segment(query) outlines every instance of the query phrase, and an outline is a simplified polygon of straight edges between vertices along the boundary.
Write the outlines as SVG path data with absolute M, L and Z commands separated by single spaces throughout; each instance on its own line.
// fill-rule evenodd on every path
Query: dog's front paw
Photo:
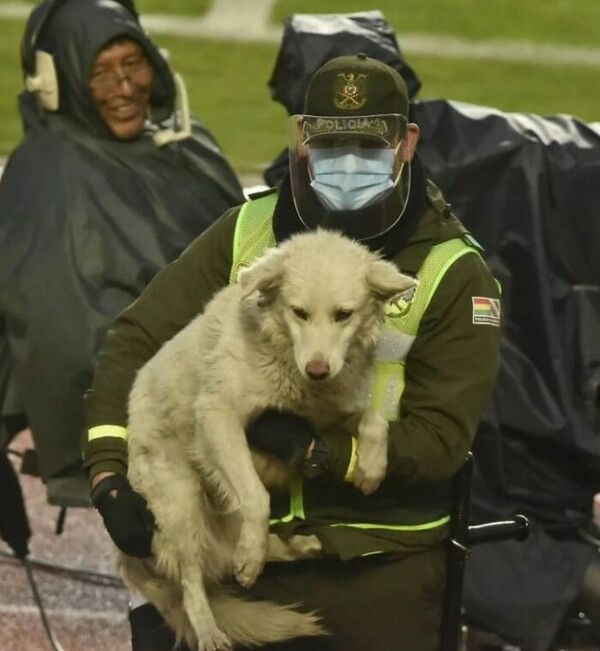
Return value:
M 217 627 L 205 632 L 202 636 L 202 638 L 198 640 L 197 651 L 230 651 L 233 649 L 233 645 L 230 639 L 223 633 Z
M 357 462 L 353 477 L 353 484 L 366 495 L 370 495 L 378 489 L 385 476 L 387 465 L 387 446 L 382 442 L 368 442 L 359 440 L 359 446 L 357 452 Z
M 357 468 L 354 473 L 354 478 L 351 482 L 366 495 L 370 495 L 376 491 L 379 487 L 384 476 L 370 476 L 364 474 Z
M 359 430 L 356 467 L 352 478 L 355 486 L 368 496 L 378 488 L 385 476 L 387 465 L 387 421 L 377 413 L 369 411 L 364 414 L 359 425 Z
M 267 549 L 267 530 L 265 529 L 264 535 L 254 531 L 252 527 L 246 527 L 242 526 L 241 535 L 233 555 L 233 569 L 234 575 L 239 584 L 245 587 L 250 587 L 255 583 L 263 568 L 265 562 Z

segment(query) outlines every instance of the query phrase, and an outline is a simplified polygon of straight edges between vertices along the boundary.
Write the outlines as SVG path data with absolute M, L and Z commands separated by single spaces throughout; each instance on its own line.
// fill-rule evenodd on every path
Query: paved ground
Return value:
M 126 615 L 127 593 L 123 587 L 109 587 L 72 579 L 63 575 L 34 568 L 33 575 L 46 608 L 50 624 L 64 651 L 125 651 L 129 649 Z M 58 509 L 46 504 L 44 487 L 38 479 L 20 475 L 33 534 L 30 544 L 30 558 L 114 575 L 110 542 L 95 511 L 90 509 L 68 509 L 63 535 L 54 534 Z M 5 557 L 10 548 L 0 540 L 0 551 L 5 552 L 0 558 L 0 651 L 53 651 L 45 634 L 24 566 Z M 26 436 L 20 436 L 11 447 L 24 448 L 29 442 Z
M 103 585 L 75 579 L 71 576 L 34 567 L 33 576 L 44 604 L 51 628 L 60 644 L 54 650 L 48 639 L 23 565 L 12 556 L 10 548 L 0 540 L 0 651 L 130 651 L 129 636 L 126 614 L 128 594 L 114 574 L 110 541 L 96 512 L 91 509 L 72 509 L 68 511 L 63 534 L 58 537 L 55 533 L 58 508 L 47 505 L 44 487 L 38 479 L 20 475 L 33 536 L 30 542 L 30 560 L 41 560 L 48 563 L 101 573 L 109 578 L 112 585 Z M 469 638 L 468 650 L 481 651 L 500 648 L 479 634 Z M 21 434 L 10 446 L 20 451 L 32 445 L 29 436 Z M 598 649 L 586 646 L 568 646 L 569 651 L 598 651 Z M 505 646 L 506 651 L 520 651 L 515 647 Z

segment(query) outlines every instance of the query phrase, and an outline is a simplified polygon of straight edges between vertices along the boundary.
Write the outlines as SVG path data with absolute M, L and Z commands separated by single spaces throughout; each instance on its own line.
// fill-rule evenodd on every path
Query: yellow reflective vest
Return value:
M 433 246 L 423 262 L 417 274 L 419 283 L 412 295 L 386 305 L 384 326 L 378 346 L 371 399 L 374 407 L 389 421 L 399 420 L 400 401 L 404 387 L 405 360 L 418 332 L 420 321 L 445 273 L 459 257 L 469 254 L 479 255 L 474 239 L 471 245 L 457 237 Z M 445 513 L 427 512 L 426 508 L 419 512 L 426 519 L 416 522 L 414 513 L 403 513 L 402 504 L 390 504 L 389 496 L 383 487 L 367 498 L 351 485 L 336 482 L 333 501 L 323 495 L 329 487 L 326 481 L 316 480 L 305 482 L 299 479 L 293 482 L 289 496 L 272 498 L 273 523 L 308 520 L 334 527 L 344 526 L 361 529 L 380 529 L 402 531 L 420 531 L 437 528 L 446 524 L 450 517 Z M 229 279 L 231 283 L 236 281 L 240 268 L 249 265 L 268 248 L 277 245 L 271 224 L 277 197 L 275 192 L 246 202 L 241 208 L 236 225 L 233 247 L 233 262 Z M 374 521 L 352 521 L 348 517 L 354 502 L 358 505 L 358 513 L 371 513 L 371 509 L 365 509 L 366 500 L 378 501 L 378 497 L 383 497 L 383 508 L 373 508 Z M 337 502 L 341 503 L 336 523 Z M 413 494 L 418 488 L 411 487 L 407 490 Z
M 398 420 L 400 399 L 404 388 L 404 365 L 406 357 L 418 332 L 420 321 L 436 289 L 446 272 L 457 259 L 469 253 L 478 253 L 475 247 L 468 245 L 462 238 L 455 238 L 433 246 L 417 274 L 419 284 L 411 296 L 390 302 L 386 307 L 384 328 L 379 343 L 372 395 L 373 406 L 389 421 Z M 245 203 L 240 210 L 235 231 L 233 250 L 233 262 L 229 282 L 235 282 L 240 268 L 249 265 L 268 248 L 276 245 L 272 227 L 272 217 L 277 195 L 273 193 Z

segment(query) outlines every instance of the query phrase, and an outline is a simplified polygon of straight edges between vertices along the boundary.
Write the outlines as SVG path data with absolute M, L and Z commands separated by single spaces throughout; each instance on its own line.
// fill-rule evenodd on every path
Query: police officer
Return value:
M 319 536 L 326 554 L 322 559 L 268 565 L 250 594 L 286 603 L 302 602 L 307 609 L 318 609 L 331 636 L 326 639 L 279 645 L 277 649 L 305 649 L 434 651 L 438 648 L 449 506 L 449 480 L 463 462 L 496 377 L 499 362 L 500 304 L 498 289 L 475 241 L 449 210 L 438 189 L 425 178 L 415 151 L 419 134 L 418 125 L 409 123 L 407 89 L 398 72 L 378 61 L 359 55 L 331 59 L 314 74 L 307 90 L 303 114 L 290 117 L 290 174 L 280 187 L 227 212 L 154 279 L 141 297 L 114 322 L 86 400 L 88 435 L 83 450 L 92 485 L 92 497 L 114 542 L 126 553 L 142 556 L 151 554 L 152 518 L 141 496 L 134 493 L 126 479 L 127 396 L 137 369 L 199 312 L 214 293 L 235 277 L 235 269 L 296 232 L 322 227 L 341 231 L 395 262 L 403 272 L 414 274 L 421 280 L 412 298 L 389 306 L 386 315 L 387 342 L 378 353 L 378 362 L 388 366 L 389 374 L 373 398 L 390 422 L 387 478 L 375 493 L 366 497 L 349 484 L 355 459 L 351 440 L 318 430 L 303 417 L 270 409 L 248 426 L 248 442 L 289 462 L 304 457 L 304 512 L 291 515 L 274 499 L 274 528 L 281 533 L 310 533 Z M 158 625 L 161 618 L 154 612 L 146 622 Z

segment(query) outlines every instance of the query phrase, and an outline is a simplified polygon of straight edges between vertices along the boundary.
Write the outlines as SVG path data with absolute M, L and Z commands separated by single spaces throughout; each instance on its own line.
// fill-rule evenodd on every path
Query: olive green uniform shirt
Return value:
M 473 322 L 473 297 L 499 298 L 498 287 L 483 259 L 478 254 L 468 254 L 459 258 L 445 274 L 423 316 L 416 339 L 406 359 L 405 374 L 406 385 L 401 399 L 400 420 L 390 423 L 387 482 L 402 485 L 407 501 L 413 500 L 427 511 L 427 502 L 448 501 L 447 481 L 458 470 L 472 444 L 476 429 L 494 384 L 499 365 L 500 326 Z M 85 396 L 87 427 L 111 425 L 126 427 L 128 394 L 137 371 L 157 350 L 202 311 L 213 295 L 228 283 L 232 263 L 234 231 L 239 207 L 226 213 L 190 245 L 181 255 L 154 278 L 140 297 L 118 317 L 108 332 L 104 349 L 100 355 L 92 387 Z M 316 526 L 325 547 L 344 558 L 374 551 L 422 548 L 440 540 L 444 528 L 406 533 L 356 530 L 340 532 Z M 465 237 L 465 228 L 442 205 L 430 183 L 426 208 L 413 235 L 394 261 L 403 272 L 415 274 L 433 245 L 455 237 Z M 103 470 L 126 474 L 127 454 L 125 438 L 104 436 L 83 444 L 84 465 L 92 476 Z M 351 453 L 350 437 L 331 436 L 322 431 L 331 453 L 329 484 L 340 483 L 347 471 Z

